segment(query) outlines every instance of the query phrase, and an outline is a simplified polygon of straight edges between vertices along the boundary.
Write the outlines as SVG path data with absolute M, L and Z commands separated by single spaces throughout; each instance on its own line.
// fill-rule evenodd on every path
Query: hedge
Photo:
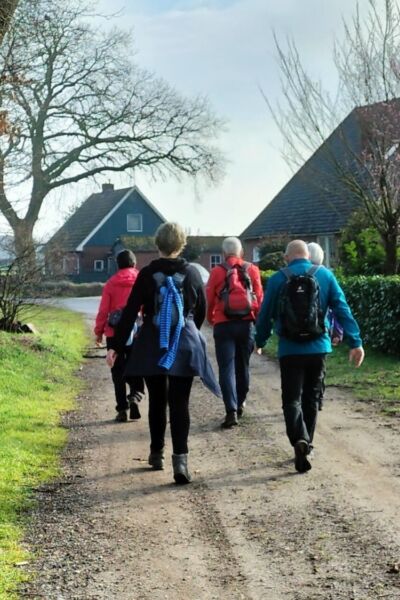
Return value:
M 344 291 L 349 305 L 360 327 L 363 343 L 368 346 L 389 354 L 400 355 L 400 276 L 350 276 L 337 278 Z M 264 270 L 261 274 L 263 283 L 275 272 Z
M 351 277 L 341 277 L 340 282 L 352 311 L 359 324 L 364 344 L 390 354 L 400 354 L 400 276 L 353 276 Z
M 67 280 L 60 281 L 50 281 L 42 282 L 39 290 L 42 296 L 55 297 L 59 296 L 66 297 L 82 297 L 99 296 L 101 295 L 104 284 L 100 282 L 82 283 L 77 284 Z

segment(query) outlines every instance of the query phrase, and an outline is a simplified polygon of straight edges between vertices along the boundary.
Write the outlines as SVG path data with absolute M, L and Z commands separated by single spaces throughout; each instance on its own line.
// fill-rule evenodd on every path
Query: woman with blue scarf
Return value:
M 189 398 L 194 375 L 200 377 L 204 384 L 216 395 L 220 396 L 220 389 L 207 356 L 205 341 L 200 331 L 206 312 L 206 303 L 203 285 L 199 272 L 184 259 L 179 257 L 186 243 L 186 236 L 182 228 L 176 223 L 165 223 L 158 228 L 155 237 L 155 243 L 159 250 L 160 257 L 141 270 L 114 333 L 114 344 L 107 354 L 107 362 L 111 366 L 117 355 L 122 352 L 137 314 L 141 310 L 143 317 L 143 324 L 133 346 L 126 369 L 126 376 L 140 375 L 144 376 L 149 396 L 149 422 L 151 442 L 150 446 L 149 465 L 156 470 L 164 469 L 165 437 L 168 405 L 173 450 L 172 461 L 175 482 L 179 484 L 189 483 L 192 479 L 188 469 L 188 438 L 190 425 Z

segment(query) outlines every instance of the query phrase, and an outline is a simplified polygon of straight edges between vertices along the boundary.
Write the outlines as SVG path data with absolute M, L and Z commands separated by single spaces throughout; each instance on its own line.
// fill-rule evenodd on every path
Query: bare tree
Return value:
M 132 62 L 131 34 L 114 29 L 104 32 L 90 24 L 99 20 L 89 19 L 88 9 L 78 0 L 37 0 L 33 7 L 28 0 L 22 0 L 2 47 L 5 77 L 0 93 L 0 103 L 7 119 L 7 130 L 0 138 L 0 209 L 13 229 L 18 250 L 32 243 L 32 233 L 45 197 L 55 189 L 102 173 L 119 172 L 136 168 L 148 170 L 154 177 L 170 175 L 202 175 L 214 180 L 221 172 L 222 159 L 213 143 L 223 124 L 213 113 L 206 98 L 185 99 L 166 83 Z M 23 207 L 12 201 L 12 185 L 23 185 L 31 188 L 29 203 L 22 217 Z
M 18 319 L 27 317 L 41 310 L 42 306 L 38 301 L 43 295 L 40 283 L 42 276 L 43 266 L 30 255 L 31 251 L 36 252 L 36 247 L 32 250 L 26 247 L 18 256 L 15 252 L 14 240 L 8 237 L 3 237 L 0 242 L 0 251 L 7 256 L 0 268 L 0 330 L 20 332 L 29 331 L 29 327 L 21 323 Z
M 276 108 L 264 92 L 266 101 L 284 140 L 283 156 L 292 167 L 300 167 L 321 145 L 354 108 L 360 134 L 359 143 L 355 144 L 344 127 L 337 130 L 335 142 L 340 139 L 339 148 L 330 142 L 324 144 L 325 164 L 330 163 L 331 171 L 347 192 L 365 211 L 371 223 L 380 233 L 386 251 L 386 273 L 395 273 L 398 267 L 397 244 L 400 231 L 400 207 L 399 196 L 400 174 L 400 101 L 398 101 L 400 78 L 400 10 L 395 0 L 368 0 L 368 11 L 365 17 L 361 16 L 359 4 L 352 19 L 348 22 L 344 21 L 344 37 L 333 45 L 332 54 L 338 77 L 338 88 L 334 96 L 327 92 L 320 81 L 315 81 L 306 70 L 294 41 L 289 39 L 285 48 L 275 36 L 282 82 L 283 100 Z M 329 178 L 318 178 L 328 185 L 335 185 Z

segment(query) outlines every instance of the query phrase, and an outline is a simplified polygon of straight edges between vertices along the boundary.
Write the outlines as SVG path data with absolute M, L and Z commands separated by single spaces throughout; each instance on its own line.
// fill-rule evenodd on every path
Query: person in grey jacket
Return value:
M 326 316 L 329 307 L 334 311 L 344 330 L 345 337 L 350 347 L 349 359 L 358 367 L 363 363 L 364 355 L 359 328 L 347 303 L 344 293 L 332 272 L 320 265 L 314 275 L 319 285 L 321 311 L 325 318 L 325 331 L 315 338 L 307 341 L 294 341 L 282 335 L 282 325 L 279 314 L 279 302 L 286 277 L 285 273 L 281 270 L 271 276 L 266 285 L 264 299 L 256 324 L 255 349 L 259 354 L 272 333 L 273 326 L 279 338 L 278 353 L 281 375 L 282 402 L 287 434 L 295 453 L 295 467 L 298 472 L 308 471 L 311 467 L 308 457 L 314 434 L 317 419 L 319 398 L 324 371 L 326 354 L 332 351 Z M 286 261 L 291 272 L 296 275 L 304 275 L 312 266 L 309 257 L 309 251 L 306 243 L 301 240 L 294 240 L 288 244 L 285 255 Z

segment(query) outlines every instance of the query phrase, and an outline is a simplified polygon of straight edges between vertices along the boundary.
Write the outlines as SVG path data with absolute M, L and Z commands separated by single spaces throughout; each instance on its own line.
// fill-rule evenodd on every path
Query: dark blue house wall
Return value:
M 94 235 L 90 238 L 85 246 L 86 249 L 92 246 L 111 246 L 117 237 L 124 235 L 153 236 L 158 226 L 164 222 L 146 202 L 135 189 L 130 195 Z M 143 229 L 141 232 L 127 232 L 127 214 L 141 214 Z

